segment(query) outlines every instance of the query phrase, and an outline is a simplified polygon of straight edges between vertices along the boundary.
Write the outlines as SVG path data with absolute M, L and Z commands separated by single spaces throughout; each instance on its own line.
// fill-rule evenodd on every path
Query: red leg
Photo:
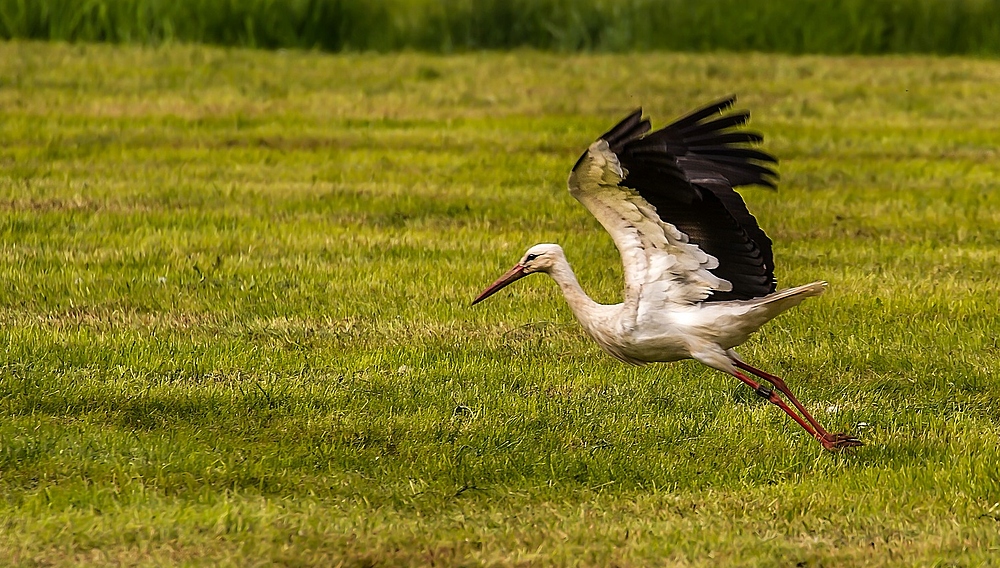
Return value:
M 756 368 L 740 360 L 733 360 L 736 366 L 757 376 L 769 382 L 779 391 L 786 396 L 815 430 L 818 434 L 818 438 L 827 449 L 833 449 L 864 445 L 861 441 L 856 438 L 845 433 L 831 434 L 812 416 L 795 396 L 791 393 L 786 384 L 781 378 Z
M 808 433 L 822 442 L 823 439 L 811 425 L 805 421 L 780 398 L 772 391 L 762 386 L 757 382 L 736 370 L 734 375 L 740 380 L 752 388 L 763 398 L 776 405 L 789 416 L 805 429 Z
M 828 436 L 829 434 L 818 421 L 814 419 L 811 415 L 790 391 L 784 381 L 778 377 L 756 368 L 740 360 L 734 361 L 736 366 L 757 376 L 769 382 L 779 391 L 787 397 L 816 430 L 819 433 L 824 436 Z

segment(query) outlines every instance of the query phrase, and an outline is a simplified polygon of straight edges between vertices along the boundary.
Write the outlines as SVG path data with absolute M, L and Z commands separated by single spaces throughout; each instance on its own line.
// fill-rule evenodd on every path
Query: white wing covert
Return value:
M 709 270 L 718 267 L 718 260 L 687 241 L 687 237 L 674 226 L 661 220 L 654 208 L 634 189 L 620 185 L 626 174 L 603 138 L 590 146 L 587 157 L 570 177 L 570 192 L 593 214 L 612 237 L 622 257 L 626 287 L 625 300 L 639 300 L 641 296 L 676 303 L 691 303 L 705 300 L 712 290 L 731 291 L 731 284 L 713 275 Z

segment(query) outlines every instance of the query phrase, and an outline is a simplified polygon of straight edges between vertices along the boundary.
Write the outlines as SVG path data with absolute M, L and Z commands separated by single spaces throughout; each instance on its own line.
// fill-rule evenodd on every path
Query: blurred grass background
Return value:
M 858 54 L 909 53 L 1000 55 L 1000 0 L 723 0 L 405 0 L 0 0 L 0 38 L 155 44 L 174 41 L 263 48 L 302 48 L 332 51 L 388 51 L 404 49 L 443 53 L 472 50 L 528 47 L 546 50 L 619 52 L 637 50 L 704 51 L 754 51 L 791 53 Z
M 894 566 L 991 566 L 1000 546 L 1000 239 L 999 60 L 915 56 L 845 57 L 754 54 L 567 54 L 546 52 L 337 54 L 174 45 L 159 47 L 0 41 L 0 566 L 403 566 Z M 740 349 L 746 358 L 786 378 L 800 398 L 828 427 L 861 433 L 867 447 L 829 456 L 795 424 L 733 379 L 692 362 L 633 368 L 604 355 L 573 320 L 556 286 L 540 277 L 517 283 L 486 304 L 468 307 L 473 297 L 535 242 L 562 243 L 586 291 L 602 302 L 617 302 L 623 290 L 619 254 L 596 220 L 566 192 L 566 175 L 582 149 L 624 113 L 641 104 L 656 126 L 727 91 L 737 93 L 780 162 L 781 190 L 746 189 L 743 196 L 774 242 L 780 285 L 828 279 L 830 292 L 783 315 Z

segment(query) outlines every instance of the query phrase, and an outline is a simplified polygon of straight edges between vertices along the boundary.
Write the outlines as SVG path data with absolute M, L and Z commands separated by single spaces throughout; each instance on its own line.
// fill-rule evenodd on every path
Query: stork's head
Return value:
M 560 246 L 555 244 L 537 244 L 528 249 L 518 263 L 499 278 L 478 296 L 472 303 L 474 305 L 494 294 L 509 284 L 523 277 L 536 272 L 549 272 L 563 256 L 563 252 Z

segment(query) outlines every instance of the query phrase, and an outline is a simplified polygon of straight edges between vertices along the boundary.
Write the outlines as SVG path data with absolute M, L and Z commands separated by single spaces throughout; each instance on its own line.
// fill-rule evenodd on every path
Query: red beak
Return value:
M 518 264 L 504 274 L 493 283 L 477 297 L 473 301 L 471 305 L 474 305 L 486 299 L 511 283 L 522 278 L 527 275 L 522 265 Z

